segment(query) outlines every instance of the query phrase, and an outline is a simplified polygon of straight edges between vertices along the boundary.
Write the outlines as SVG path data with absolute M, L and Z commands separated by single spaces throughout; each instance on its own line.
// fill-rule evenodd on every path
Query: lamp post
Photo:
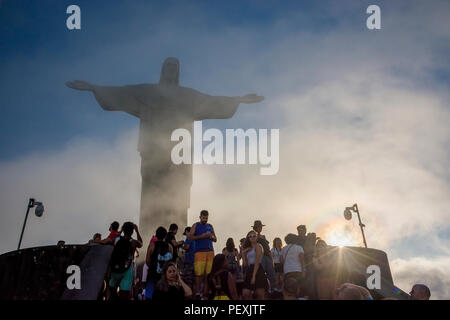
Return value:
M 344 216 L 346 220 L 351 220 L 352 216 L 352 211 L 356 212 L 357 214 L 362 235 L 364 244 L 367 249 L 367 244 L 363 228 L 365 227 L 361 220 L 360 215 L 357 204 L 355 204 L 351 207 L 346 207 L 344 212 Z
M 35 211 L 35 215 L 38 217 L 40 217 L 43 215 L 44 209 L 42 202 L 38 202 L 34 200 L 36 199 L 30 198 L 28 204 L 25 218 L 22 229 L 18 246 L 17 250 L 20 250 L 20 246 L 21 246 L 23 235 L 25 228 L 29 212 L 30 209 L 34 207 L 36 207 Z

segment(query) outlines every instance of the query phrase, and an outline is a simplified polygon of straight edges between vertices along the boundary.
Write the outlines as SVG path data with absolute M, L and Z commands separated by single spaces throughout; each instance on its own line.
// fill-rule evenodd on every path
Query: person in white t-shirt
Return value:
M 295 244 L 297 236 L 293 234 L 288 234 L 285 238 L 286 245 L 282 248 L 280 260 L 283 265 L 284 279 L 293 278 L 297 281 L 299 289 L 297 293 L 297 298 L 303 295 L 302 289 L 305 276 L 306 268 L 305 270 L 304 251 L 301 245 Z

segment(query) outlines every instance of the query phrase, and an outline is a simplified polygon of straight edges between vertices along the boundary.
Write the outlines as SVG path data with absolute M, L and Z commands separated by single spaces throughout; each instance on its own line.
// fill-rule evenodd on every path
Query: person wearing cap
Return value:
M 262 230 L 264 226 L 260 220 L 255 220 L 253 226 L 252 225 L 253 230 L 257 233 L 257 242 L 262 245 L 264 253 L 261 260 L 261 264 L 269 279 L 270 285 L 269 293 L 272 293 L 275 289 L 277 292 L 277 284 L 273 261 L 270 249 L 269 243 L 266 239 L 264 235 L 261 234 Z

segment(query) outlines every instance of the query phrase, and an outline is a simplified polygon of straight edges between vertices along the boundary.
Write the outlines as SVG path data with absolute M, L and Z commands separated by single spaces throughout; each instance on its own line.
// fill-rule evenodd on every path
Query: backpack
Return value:
M 127 239 L 121 236 L 115 245 L 112 254 L 110 262 L 111 271 L 115 273 L 122 273 L 126 271 L 131 266 L 133 259 L 132 243 L 132 239 Z
M 150 270 L 152 278 L 155 280 L 159 280 L 162 276 L 163 270 L 165 264 L 172 259 L 172 255 L 169 250 L 169 244 L 165 242 L 159 242 L 159 241 L 155 243 L 155 250 L 152 254 L 151 261 L 151 270 Z

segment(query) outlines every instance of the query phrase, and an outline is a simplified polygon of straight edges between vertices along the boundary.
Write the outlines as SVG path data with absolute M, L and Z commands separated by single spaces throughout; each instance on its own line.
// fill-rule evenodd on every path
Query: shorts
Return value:
M 182 278 L 185 283 L 189 286 L 192 287 L 194 282 L 194 264 L 189 263 L 185 263 L 183 266 L 182 273 Z
M 153 280 L 149 279 L 146 283 L 145 294 L 146 299 L 152 299 L 153 294 L 156 284 L 157 283 Z
M 244 283 L 243 284 L 243 288 L 246 289 L 253 291 L 257 289 L 268 289 L 268 280 L 266 274 L 260 263 L 257 273 L 255 277 L 255 284 L 253 285 L 252 286 L 251 281 L 253 274 L 253 272 L 255 265 L 251 264 L 249 267 L 246 274 Z
M 110 287 L 115 288 L 119 287 L 121 291 L 130 291 L 133 281 L 133 271 L 131 267 L 130 266 L 127 270 L 122 273 L 119 273 L 111 272 L 109 284 Z
M 199 251 L 194 254 L 194 271 L 196 276 L 208 275 L 211 271 L 214 257 L 214 252 L 212 251 Z
M 284 278 L 286 279 L 290 278 L 294 278 L 299 284 L 302 284 L 304 281 L 303 276 L 303 272 L 290 272 L 285 274 L 284 273 Z

